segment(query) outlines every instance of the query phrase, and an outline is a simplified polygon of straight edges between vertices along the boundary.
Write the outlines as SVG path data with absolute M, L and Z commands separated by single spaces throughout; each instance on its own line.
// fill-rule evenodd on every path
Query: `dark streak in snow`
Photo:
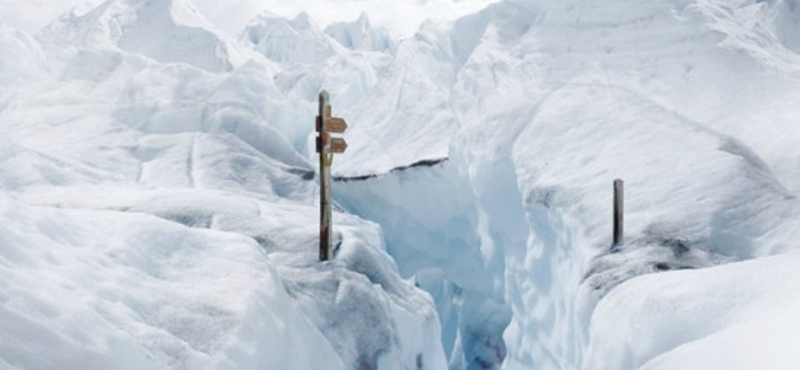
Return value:
M 431 159 L 426 159 L 418 161 L 409 165 L 397 167 L 394 168 L 387 173 L 381 174 L 372 174 L 353 176 L 336 176 L 332 179 L 337 182 L 364 181 L 394 173 L 406 171 L 416 168 L 423 167 L 433 167 L 441 164 L 450 159 L 446 157 L 445 158 Z

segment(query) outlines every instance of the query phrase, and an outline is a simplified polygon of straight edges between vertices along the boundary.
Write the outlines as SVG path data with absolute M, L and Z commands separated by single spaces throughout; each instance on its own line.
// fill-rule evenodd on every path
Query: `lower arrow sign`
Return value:
M 348 145 L 346 141 L 342 138 L 330 138 L 330 150 L 328 150 L 332 153 L 344 153 L 347 148 Z

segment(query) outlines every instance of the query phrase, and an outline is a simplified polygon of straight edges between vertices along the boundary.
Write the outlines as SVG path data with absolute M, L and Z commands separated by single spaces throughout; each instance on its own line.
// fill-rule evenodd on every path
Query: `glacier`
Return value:
M 800 223 L 800 104 L 800 12 L 794 0 L 499 1 L 451 21 L 426 20 L 412 36 L 399 39 L 366 14 L 320 26 L 309 11 L 286 17 L 271 13 L 254 14 L 233 38 L 189 0 L 111 0 L 72 9 L 33 34 L 0 20 L 0 329 L 0 368 L 5 369 L 517 369 L 793 369 L 800 360 L 795 350 L 800 324 L 792 315 L 800 306 L 796 292 Z M 349 148 L 333 162 L 336 258 L 324 263 L 317 262 L 318 200 L 313 135 L 317 93 L 329 90 L 335 115 L 347 118 Z M 611 243 L 611 183 L 618 177 L 626 182 L 625 242 Z

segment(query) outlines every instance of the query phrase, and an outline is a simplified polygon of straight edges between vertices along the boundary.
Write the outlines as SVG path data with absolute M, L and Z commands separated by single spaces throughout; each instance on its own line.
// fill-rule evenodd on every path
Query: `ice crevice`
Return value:
M 349 211 L 363 218 L 377 222 L 381 226 L 389 253 L 394 257 L 403 276 L 414 280 L 418 286 L 429 292 L 435 300 L 442 327 L 442 342 L 451 369 L 499 369 L 508 353 L 504 333 L 512 320 L 512 311 L 517 305 L 507 300 L 508 290 L 518 291 L 513 274 L 524 274 L 523 268 L 510 270 L 507 262 L 525 256 L 527 240 L 530 236 L 526 214 L 523 208 L 514 166 L 509 156 L 499 157 L 496 162 L 480 167 L 480 172 L 470 175 L 461 156 L 457 155 L 446 160 L 424 161 L 426 166 L 410 166 L 378 176 L 362 176 L 356 180 L 343 178 L 335 186 L 336 199 Z

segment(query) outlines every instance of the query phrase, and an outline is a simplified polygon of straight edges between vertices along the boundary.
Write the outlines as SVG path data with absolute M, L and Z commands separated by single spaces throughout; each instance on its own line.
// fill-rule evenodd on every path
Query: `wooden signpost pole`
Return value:
M 320 183 L 320 224 L 319 255 L 320 261 L 327 261 L 330 257 L 330 244 L 332 232 L 331 223 L 330 184 L 331 181 L 329 161 L 329 155 L 326 149 L 329 145 L 328 141 L 329 137 L 325 127 L 327 119 L 329 97 L 327 91 L 322 91 L 319 95 L 319 115 L 317 121 L 317 129 L 319 133 L 317 147 L 319 153 Z
M 332 256 L 331 244 L 332 238 L 331 185 L 331 173 L 330 168 L 334 153 L 343 153 L 347 147 L 346 141 L 342 138 L 331 138 L 329 133 L 343 133 L 347 127 L 347 123 L 341 118 L 332 116 L 328 93 L 323 90 L 319 95 L 319 114 L 316 120 L 316 130 L 318 135 L 316 139 L 316 149 L 319 154 L 320 182 L 320 228 L 319 255 L 320 261 L 328 261 Z

